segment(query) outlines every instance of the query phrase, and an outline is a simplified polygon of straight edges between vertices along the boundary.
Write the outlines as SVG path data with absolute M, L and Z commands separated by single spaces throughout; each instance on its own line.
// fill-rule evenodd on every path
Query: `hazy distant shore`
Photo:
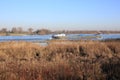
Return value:
M 9 30 L 6 28 L 0 28 L 0 35 L 3 36 L 7 36 L 5 35 L 9 36 L 10 35 L 14 36 L 17 35 L 15 36 L 28 35 L 39 35 L 54 34 L 62 33 L 69 34 L 119 34 L 120 32 L 120 31 L 118 31 L 112 30 L 114 31 L 106 30 L 60 30 L 54 31 L 47 29 L 40 29 L 34 30 L 34 28 L 28 28 L 28 30 L 27 31 L 23 31 L 25 30 L 21 27 L 15 28 L 17 27 L 14 27 L 10 30 Z

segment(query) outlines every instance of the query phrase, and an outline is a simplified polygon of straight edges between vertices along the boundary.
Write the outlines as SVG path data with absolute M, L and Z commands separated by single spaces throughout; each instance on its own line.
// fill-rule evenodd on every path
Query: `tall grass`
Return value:
M 118 40 L 117 42 L 113 41 L 106 42 L 92 41 L 51 41 L 49 45 L 45 47 L 31 43 L 27 42 L 4 42 L 0 43 L 0 80 L 120 80 L 119 74 L 120 74 L 120 49 L 120 43 Z

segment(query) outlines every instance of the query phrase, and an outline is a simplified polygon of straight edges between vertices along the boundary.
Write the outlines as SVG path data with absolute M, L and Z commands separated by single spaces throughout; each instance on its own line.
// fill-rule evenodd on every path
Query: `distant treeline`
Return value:
M 97 31 L 99 30 L 66 30 L 68 31 L 62 30 L 64 31 L 56 31 L 53 33 L 59 33 L 63 32 L 61 33 L 72 34 L 81 34 L 79 33 L 88 34 L 102 34 L 100 33 L 105 34 L 116 33 L 120 33 L 120 31 L 109 31 L 103 30 L 105 31 L 101 30 Z
M 103 34 L 108 33 L 106 34 L 113 33 L 120 33 L 120 31 L 105 31 L 107 30 L 102 31 L 104 30 L 100 31 L 96 30 L 97 31 L 93 30 L 62 30 L 54 31 L 47 29 L 40 29 L 34 30 L 34 28 L 29 28 L 25 31 L 22 27 L 14 27 L 10 30 L 9 30 L 6 28 L 0 28 L 0 33 L 5 33 L 7 35 L 12 34 L 10 33 L 17 34 L 27 34 L 32 35 L 36 34 L 40 35 L 51 34 L 56 34 L 60 33 L 71 34 L 75 34 L 86 33 L 93 34 L 91 33 L 95 34 L 99 34 L 102 33 Z
M 34 30 L 33 28 L 29 28 L 26 30 L 25 30 L 21 27 L 14 27 L 10 30 L 9 30 L 6 28 L 2 28 L 0 29 L 0 33 L 6 33 L 6 35 L 8 35 L 12 33 L 13 34 L 27 34 L 31 35 L 38 34 L 44 35 L 45 34 L 49 34 L 54 33 L 50 30 L 46 29 L 40 29 Z

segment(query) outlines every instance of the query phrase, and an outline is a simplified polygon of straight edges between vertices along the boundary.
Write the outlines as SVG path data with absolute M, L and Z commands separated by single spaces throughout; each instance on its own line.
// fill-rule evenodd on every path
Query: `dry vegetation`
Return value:
M 0 80 L 120 80 L 120 75 L 119 77 L 120 71 L 120 42 L 118 41 L 101 42 L 95 41 L 80 41 L 76 42 L 68 41 L 51 41 L 49 45 L 45 47 L 26 42 L 4 42 L 0 43 Z

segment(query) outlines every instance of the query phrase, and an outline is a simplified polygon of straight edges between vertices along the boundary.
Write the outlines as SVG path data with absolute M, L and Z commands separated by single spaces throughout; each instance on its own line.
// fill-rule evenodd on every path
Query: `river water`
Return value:
M 80 39 L 89 40 L 87 39 L 92 40 L 99 40 L 114 39 L 120 39 L 120 34 L 98 34 L 100 35 L 93 34 L 68 34 L 66 37 L 66 39 L 71 40 L 82 40 Z M 44 41 L 51 40 L 52 39 L 52 35 L 50 34 L 48 35 L 31 35 L 17 36 L 0 36 L 0 42 L 9 41 L 28 41 L 33 42 L 40 41 Z

